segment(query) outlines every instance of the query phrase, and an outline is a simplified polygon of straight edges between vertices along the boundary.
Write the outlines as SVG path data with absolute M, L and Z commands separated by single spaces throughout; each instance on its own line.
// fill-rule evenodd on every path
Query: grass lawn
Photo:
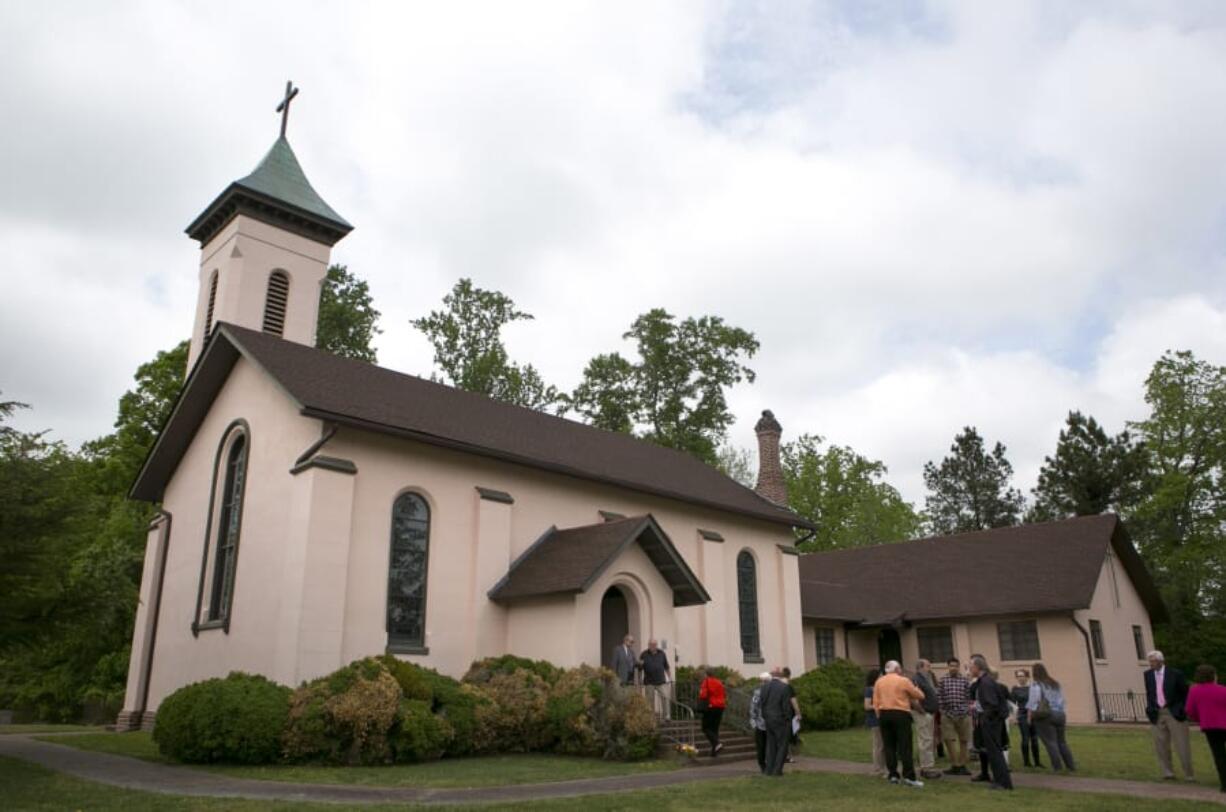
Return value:
M 1067 728 L 1067 737 L 1077 768 L 1075 775 L 1102 778 L 1154 781 L 1161 781 L 1161 775 L 1148 728 L 1096 726 L 1079 726 Z M 871 735 L 864 727 L 835 732 L 809 732 L 804 734 L 804 755 L 871 763 Z M 1202 733 L 1194 729 L 1190 733 L 1194 767 L 1198 783 L 1217 788 L 1218 782 L 1211 755 Z M 1015 742 L 1010 757 L 1010 767 L 1021 770 L 1020 742 Z M 1040 747 L 1042 762 L 1051 767 L 1046 751 Z M 948 762 L 938 758 L 938 767 L 948 767 Z M 1015 731 L 1011 728 L 1010 737 L 1016 740 Z M 1179 769 L 1175 758 L 1177 775 Z
M 9 734 L 33 734 L 69 732 L 102 732 L 105 728 L 101 726 L 93 726 L 66 724 L 9 724 L 0 726 L 0 735 Z
M 964 783 L 929 786 L 915 791 L 865 777 L 809 774 L 792 774 L 780 779 L 746 778 L 720 780 L 669 788 L 516 804 L 478 807 L 447 807 L 454 810 L 495 808 L 528 812 L 582 808 L 587 812 L 642 809 L 703 812 L 715 810 L 806 810 L 816 808 L 861 812 L 866 809 L 948 810 L 953 805 L 972 804 L 979 809 L 1114 810 L 1121 812 L 1206 812 L 1222 808 L 1216 804 L 1029 790 L 1012 793 L 991 793 Z M 354 810 L 371 808 L 338 805 L 172 796 L 115 788 L 62 775 L 14 759 L 0 758 L 0 791 L 5 810 L 44 810 L 87 809 L 93 812 L 138 812 L 145 810 L 188 812 L 279 810 Z
M 234 777 L 263 780 L 312 783 L 445 788 L 481 787 L 514 784 L 541 783 L 665 771 L 679 768 L 681 762 L 670 759 L 628 763 L 543 754 L 527 754 L 448 759 L 435 762 L 374 767 L 341 767 L 306 765 L 232 766 L 210 766 L 201 768 Z M 159 753 L 148 732 L 108 733 L 67 737 L 38 737 L 43 741 L 163 763 L 171 763 Z

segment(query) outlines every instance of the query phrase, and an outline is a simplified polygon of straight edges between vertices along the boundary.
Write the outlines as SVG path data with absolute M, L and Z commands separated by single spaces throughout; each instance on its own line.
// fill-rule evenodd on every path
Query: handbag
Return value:
M 1050 718 L 1052 714 L 1051 706 L 1046 696 L 1040 683 L 1040 700 L 1037 709 L 1030 714 L 1033 720 L 1045 720 Z

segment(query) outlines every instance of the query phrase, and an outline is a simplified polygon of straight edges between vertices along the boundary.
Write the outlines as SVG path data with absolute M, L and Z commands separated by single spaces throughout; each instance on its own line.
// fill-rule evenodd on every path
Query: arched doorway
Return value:
M 902 649 L 900 636 L 897 630 L 891 627 L 881 629 L 878 638 L 879 664 L 883 670 L 886 662 L 893 660 L 902 662 Z
M 612 667 L 612 652 L 630 632 L 629 605 L 626 594 L 616 585 L 606 591 L 601 602 L 601 663 L 606 668 Z

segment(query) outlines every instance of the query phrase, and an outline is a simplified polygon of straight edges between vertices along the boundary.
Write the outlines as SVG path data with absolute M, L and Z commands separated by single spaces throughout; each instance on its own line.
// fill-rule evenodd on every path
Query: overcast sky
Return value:
M 923 504 L 922 463 L 941 458 L 963 424 L 1004 443 L 1027 492 L 1069 409 L 1087 410 L 1114 431 L 1145 415 L 1141 382 L 1163 350 L 1184 347 L 1219 365 L 1226 359 L 1226 3 L 1038 2 L 487 3 L 55 2 L 0 2 L 0 391 L 35 407 L 16 422 L 74 444 L 107 432 L 136 366 L 191 332 L 199 248 L 181 232 L 220 190 L 255 166 L 279 131 L 274 109 L 288 77 L 300 86 L 288 135 L 316 190 L 357 228 L 332 255 L 370 283 L 385 331 L 377 345 L 383 366 L 428 375 L 432 353 L 407 322 L 431 309 L 460 276 L 507 293 L 537 318 L 507 331 L 513 358 L 537 365 L 551 382 L 570 388 L 592 354 L 624 348 L 619 337 L 638 313 L 660 305 L 681 316 L 715 314 L 758 335 L 757 382 L 733 391 L 734 442 L 751 448 L 758 411 L 773 408 L 789 438 L 810 431 L 884 461 L 904 495 Z

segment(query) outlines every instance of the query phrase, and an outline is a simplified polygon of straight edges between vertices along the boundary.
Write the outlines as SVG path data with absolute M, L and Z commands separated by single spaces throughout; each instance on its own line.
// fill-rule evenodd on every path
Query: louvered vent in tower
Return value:
M 214 270 L 211 276 L 208 298 L 207 302 L 206 319 L 204 334 L 205 342 L 210 337 L 212 332 L 216 297 L 218 282 L 218 271 Z
M 289 277 L 284 271 L 276 270 L 269 276 L 263 322 L 263 331 L 274 334 L 279 336 L 283 334 L 289 290 Z

